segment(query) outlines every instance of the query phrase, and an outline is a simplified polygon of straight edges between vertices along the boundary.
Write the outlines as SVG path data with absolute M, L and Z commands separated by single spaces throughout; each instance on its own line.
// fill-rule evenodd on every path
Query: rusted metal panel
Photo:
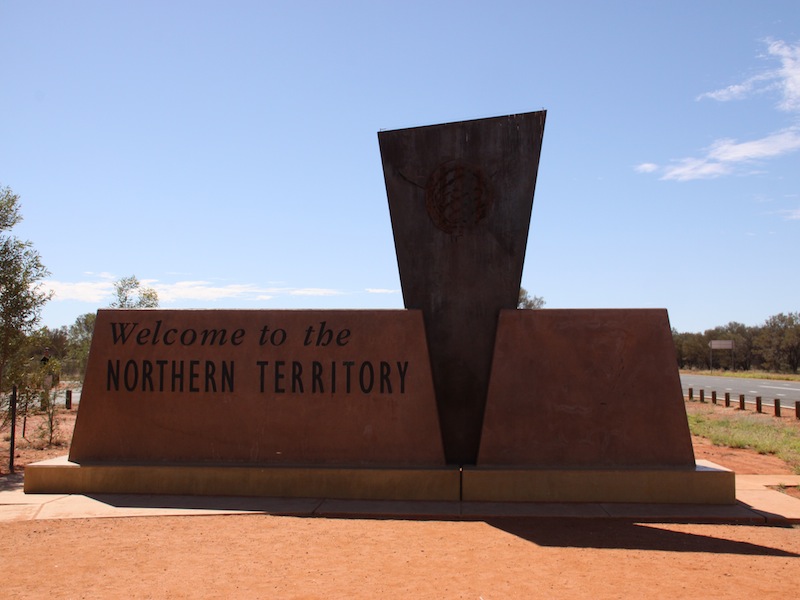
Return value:
M 445 452 L 450 464 L 474 464 L 477 454 L 499 309 L 516 307 L 519 291 L 545 121 L 545 111 L 383 132 L 378 134 L 405 307 L 423 311 Z
M 257 465 L 444 466 L 444 460 L 421 312 L 415 310 L 100 310 L 98 314 L 69 460 L 80 462 L 248 463 Z
M 531 468 L 693 468 L 695 463 L 667 312 L 662 309 L 547 309 L 501 311 L 478 466 L 512 466 Z

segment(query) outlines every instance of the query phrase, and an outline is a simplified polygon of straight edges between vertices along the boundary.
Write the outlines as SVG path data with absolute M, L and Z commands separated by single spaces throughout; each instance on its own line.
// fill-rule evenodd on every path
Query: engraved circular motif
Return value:
M 474 227 L 486 218 L 492 201 L 488 181 L 480 168 L 458 161 L 450 161 L 440 165 L 429 176 L 426 186 L 426 208 L 429 216 L 437 228 L 447 233 L 457 235 Z

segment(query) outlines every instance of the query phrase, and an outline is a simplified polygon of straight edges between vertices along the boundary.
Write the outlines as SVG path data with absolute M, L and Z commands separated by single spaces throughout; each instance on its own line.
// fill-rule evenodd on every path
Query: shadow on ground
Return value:
M 612 549 L 646 550 L 763 556 L 796 557 L 800 555 L 782 550 L 754 544 L 710 536 L 679 532 L 646 524 L 619 520 L 498 518 L 485 520 L 489 525 L 541 546 Z
M 622 549 L 786 557 L 800 557 L 800 555 L 776 548 L 711 536 L 680 532 L 665 528 L 655 523 L 644 523 L 628 519 L 606 519 L 558 517 L 504 517 L 463 519 L 449 515 L 419 515 L 413 516 L 391 515 L 347 515 L 313 514 L 322 501 L 313 499 L 279 499 L 231 497 L 139 496 L 92 495 L 93 499 L 110 505 L 143 508 L 166 508 L 226 510 L 307 518 L 325 518 L 371 520 L 440 521 L 482 521 L 493 527 L 540 546 L 610 549 Z
M 15 473 L 3 475 L 0 479 L 0 492 L 22 490 L 24 485 L 24 472 L 15 472 Z

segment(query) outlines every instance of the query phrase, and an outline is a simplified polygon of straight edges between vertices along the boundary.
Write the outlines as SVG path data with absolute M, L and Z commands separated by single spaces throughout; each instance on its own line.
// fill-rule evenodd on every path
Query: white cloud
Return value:
M 653 163 L 643 163 L 636 166 L 635 170 L 640 173 L 659 173 L 662 180 L 686 181 L 715 178 L 721 176 L 759 173 L 754 167 L 759 162 L 779 157 L 800 150 L 800 126 L 793 125 L 760 138 L 742 142 L 728 138 L 721 138 L 712 143 L 699 157 L 688 157 L 674 160 L 664 167 Z M 767 53 L 770 58 L 780 60 L 780 67 L 761 72 L 740 83 L 734 84 L 721 89 L 701 94 L 697 99 L 710 99 L 718 101 L 728 101 L 746 98 L 754 94 L 779 91 L 781 97 L 776 107 L 787 112 L 800 112 L 800 43 L 792 45 L 782 41 L 767 40 Z
M 791 127 L 772 134 L 763 138 L 747 142 L 738 143 L 734 140 L 726 139 L 719 140 L 713 143 L 708 154 L 708 159 L 724 162 L 735 162 L 756 160 L 776 157 L 800 149 L 800 127 Z
M 294 289 L 288 292 L 290 295 L 303 296 L 328 296 L 339 295 L 344 292 L 337 290 L 322 288 L 302 288 L 300 289 Z
M 663 171 L 662 180 L 688 181 L 698 179 L 709 179 L 732 173 L 732 166 L 723 163 L 711 161 L 706 158 L 685 158 L 674 162 L 678 163 L 671 166 L 665 167 Z
M 762 92 L 766 90 L 757 87 L 757 84 L 766 80 L 772 80 L 773 76 L 763 75 L 757 75 L 739 84 L 734 84 L 722 89 L 701 94 L 696 98 L 697 100 L 710 99 L 723 102 L 742 99 L 747 97 L 755 90 Z
M 318 288 L 266 287 L 250 284 L 236 284 L 216 285 L 204 280 L 190 280 L 167 283 L 152 279 L 141 279 L 140 284 L 156 289 L 161 304 L 179 304 L 183 302 L 196 303 L 212 303 L 216 301 L 234 299 L 263 301 L 273 299 L 277 296 L 331 296 L 345 293 L 338 290 Z M 109 304 L 114 294 L 114 282 L 118 278 L 106 273 L 99 274 L 87 273 L 88 281 L 68 282 L 54 280 L 44 281 L 44 287 L 54 292 L 53 301 L 75 300 L 99 305 Z
M 221 286 L 213 285 L 206 281 L 184 281 L 171 284 L 165 284 L 152 281 L 144 281 L 144 285 L 152 287 L 157 291 L 160 300 L 167 303 L 183 300 L 198 300 L 211 302 L 223 299 L 239 298 L 264 294 L 267 290 L 248 284 L 234 284 Z
M 800 111 L 800 43 L 791 46 L 782 41 L 769 41 L 768 52 L 773 56 L 780 58 L 782 67 L 778 70 L 778 79 L 780 88 L 782 92 L 782 99 L 779 105 L 781 109 L 788 111 Z
M 656 171 L 660 168 L 657 164 L 651 163 L 641 163 L 635 167 L 635 170 L 640 173 L 651 173 Z
M 742 172 L 741 167 L 746 164 L 750 168 L 754 162 L 778 157 L 800 149 L 800 127 L 790 127 L 759 139 L 743 142 L 738 142 L 732 139 L 721 139 L 716 141 L 707 149 L 704 156 L 697 158 L 686 158 L 675 161 L 673 165 L 664 167 L 661 179 L 665 180 L 686 181 L 697 179 L 707 179 Z
M 114 289 L 112 281 L 77 282 L 63 282 L 54 280 L 44 281 L 44 287 L 54 292 L 54 300 L 61 301 L 74 300 L 95 303 L 100 303 L 111 296 Z
M 783 215 L 784 220 L 800 220 L 800 209 L 794 209 L 792 210 L 782 210 L 777 212 Z
M 780 67 L 768 70 L 751 77 L 740 83 L 734 84 L 721 89 L 700 94 L 696 100 L 710 99 L 723 102 L 744 99 L 754 94 L 776 91 L 780 92 L 780 99 L 777 106 L 782 110 L 792 112 L 800 110 L 800 43 L 792 45 L 780 40 L 766 40 L 768 57 L 780 60 Z
M 393 294 L 400 293 L 400 290 L 393 289 L 373 288 L 367 288 L 366 291 L 367 293 L 376 294 Z

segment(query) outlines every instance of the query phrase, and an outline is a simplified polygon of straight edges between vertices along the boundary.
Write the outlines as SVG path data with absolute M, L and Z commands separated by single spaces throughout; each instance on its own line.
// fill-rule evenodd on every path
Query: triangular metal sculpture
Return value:
M 378 134 L 405 307 L 423 311 L 446 458 L 450 464 L 475 464 L 477 457 L 499 311 L 517 306 L 546 114 L 544 111 L 384 132 Z

